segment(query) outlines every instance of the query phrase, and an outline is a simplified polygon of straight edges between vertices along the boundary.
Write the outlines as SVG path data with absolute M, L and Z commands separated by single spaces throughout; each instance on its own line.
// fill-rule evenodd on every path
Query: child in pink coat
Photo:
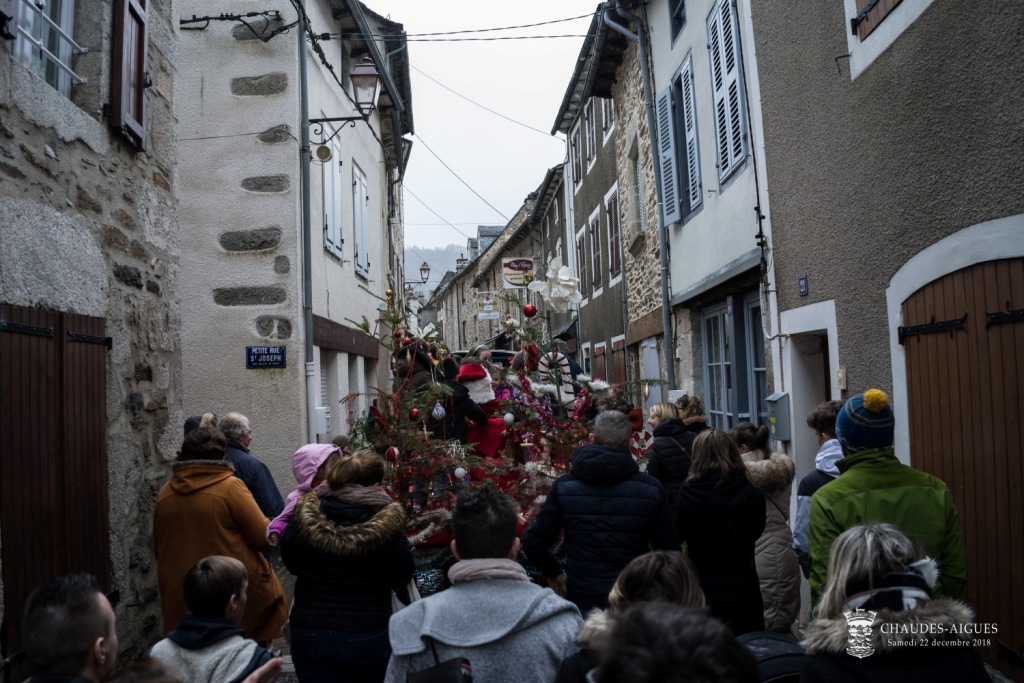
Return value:
M 339 446 L 332 444 L 308 444 L 299 448 L 293 455 L 292 469 L 297 483 L 297 488 L 288 495 L 284 509 L 268 526 L 266 536 L 269 543 L 273 546 L 277 545 L 291 518 L 299 498 L 313 490 L 324 481 L 328 467 L 342 458 L 342 451 Z

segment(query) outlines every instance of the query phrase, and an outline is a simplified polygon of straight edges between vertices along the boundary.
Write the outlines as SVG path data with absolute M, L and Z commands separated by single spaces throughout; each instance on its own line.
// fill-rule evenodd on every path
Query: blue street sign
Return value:
M 246 346 L 246 367 L 250 369 L 257 368 L 286 368 L 286 346 Z

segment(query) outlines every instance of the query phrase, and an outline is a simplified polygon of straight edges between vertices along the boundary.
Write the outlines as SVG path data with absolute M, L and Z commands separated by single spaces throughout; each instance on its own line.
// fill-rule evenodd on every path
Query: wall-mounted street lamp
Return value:
M 376 107 L 380 93 L 381 83 L 381 78 L 371 58 L 365 57 L 351 70 L 350 77 L 353 87 L 355 104 L 361 115 L 309 119 L 309 124 L 313 133 L 320 140 L 310 140 L 314 144 L 323 147 L 340 132 L 344 125 L 340 127 L 329 136 L 324 138 L 324 124 L 342 122 L 354 127 L 357 121 L 366 121 Z M 330 161 L 330 150 L 322 151 L 318 148 L 316 154 L 320 161 Z
M 406 289 L 405 288 L 406 298 L 413 298 L 415 294 L 414 284 L 425 284 L 429 278 L 431 269 L 428 263 L 424 261 L 419 270 L 419 272 L 421 279 L 421 283 L 415 283 L 414 281 L 406 280 L 405 279 Z

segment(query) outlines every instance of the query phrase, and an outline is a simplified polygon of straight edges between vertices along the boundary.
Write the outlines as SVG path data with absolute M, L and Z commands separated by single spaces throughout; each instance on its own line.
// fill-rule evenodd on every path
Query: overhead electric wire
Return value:
M 466 33 L 473 33 L 488 32 L 528 28 L 565 22 L 592 17 L 595 13 L 589 13 L 572 17 L 528 24 L 478 29 L 469 29 L 452 31 L 425 33 L 419 33 L 405 34 L 409 36 L 421 37 L 428 36 L 455 35 Z
M 452 168 L 431 149 L 419 134 L 415 134 L 416 139 L 448 170 L 464 185 L 475 195 L 491 208 L 507 222 L 511 220 L 506 216 L 489 202 L 456 173 Z M 445 220 L 443 217 L 437 216 L 443 220 Z
M 462 231 L 435 211 L 410 189 L 407 184 L 403 184 L 403 190 L 407 192 L 412 196 L 429 211 L 457 232 L 470 239 L 474 239 L 472 236 Z
M 549 132 L 534 127 L 511 118 L 487 107 L 458 92 L 430 76 L 417 67 L 410 65 L 411 68 L 419 73 L 429 80 L 433 82 L 452 93 L 478 107 L 508 121 L 543 135 L 547 138 L 553 139 Z

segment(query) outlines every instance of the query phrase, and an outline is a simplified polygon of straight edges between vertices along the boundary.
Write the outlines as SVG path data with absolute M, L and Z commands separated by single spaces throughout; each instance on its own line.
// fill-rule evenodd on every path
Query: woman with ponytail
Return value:
M 765 629 L 788 634 L 798 615 L 800 603 L 799 586 L 799 566 L 793 546 L 793 537 L 789 526 L 790 502 L 795 471 L 794 463 L 788 455 L 769 451 L 769 428 L 763 425 L 759 427 L 743 421 L 730 431 L 730 435 L 737 445 L 751 483 L 764 493 L 766 504 L 766 525 L 755 546 L 755 560 L 764 606 Z
M 303 683 L 316 683 L 341 680 L 370 683 L 383 681 L 391 652 L 388 636 L 393 591 L 406 586 L 414 572 L 412 552 L 405 534 L 406 513 L 381 487 L 386 468 L 384 458 L 368 450 L 340 460 L 328 469 L 325 483 L 299 499 L 281 542 L 282 558 L 287 569 L 297 577 L 291 617 L 292 655 L 298 679 Z

